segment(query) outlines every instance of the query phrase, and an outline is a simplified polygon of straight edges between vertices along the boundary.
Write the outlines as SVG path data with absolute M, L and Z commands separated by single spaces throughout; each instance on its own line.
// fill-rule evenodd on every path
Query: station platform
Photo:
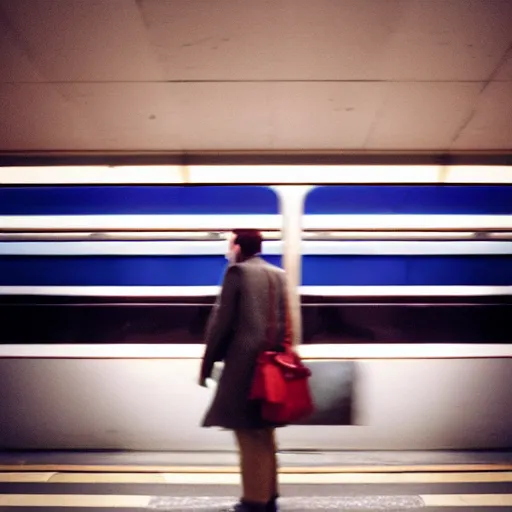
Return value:
M 236 453 L 213 453 L 69 452 L 0 452 L 0 511 L 42 512 L 64 510 L 75 512 L 95 510 L 100 512 L 158 510 L 212 512 L 228 506 L 236 501 L 240 491 Z M 438 512 L 451 510 L 474 511 L 512 511 L 512 452 L 344 452 L 280 453 L 281 508 L 283 512 L 302 512 L 328 510 L 349 511 L 394 511 L 420 509 L 426 512 Z
M 134 472 L 234 473 L 238 472 L 238 460 L 236 452 L 197 452 L 193 451 L 171 452 L 95 451 L 0 451 L 0 471 L 29 471 Z M 281 473 L 377 472 L 460 471 L 512 471 L 512 450 L 506 451 L 492 450 L 494 451 L 279 451 L 278 456 Z

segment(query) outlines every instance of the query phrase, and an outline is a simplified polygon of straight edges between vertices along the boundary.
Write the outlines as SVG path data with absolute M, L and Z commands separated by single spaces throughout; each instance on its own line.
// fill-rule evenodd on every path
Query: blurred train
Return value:
M 60 167 L 0 169 L 0 449 L 231 450 L 230 434 L 198 427 L 212 392 L 196 385 L 205 324 L 219 288 L 225 266 L 226 232 L 233 228 L 254 227 L 265 233 L 263 256 L 288 271 L 299 352 L 309 361 L 353 362 L 356 378 L 351 399 L 356 413 L 351 424 L 288 427 L 279 433 L 284 450 L 405 449 L 487 449 L 512 447 L 512 196 L 512 170 L 498 167 L 318 167 L 190 168 L 163 167 L 129 168 Z

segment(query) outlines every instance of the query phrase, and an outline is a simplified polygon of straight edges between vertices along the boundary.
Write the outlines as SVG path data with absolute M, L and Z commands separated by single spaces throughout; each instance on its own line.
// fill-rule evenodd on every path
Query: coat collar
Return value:
M 264 260 L 262 259 L 260 255 L 255 255 L 245 260 L 244 263 L 253 264 L 260 264 L 264 263 Z

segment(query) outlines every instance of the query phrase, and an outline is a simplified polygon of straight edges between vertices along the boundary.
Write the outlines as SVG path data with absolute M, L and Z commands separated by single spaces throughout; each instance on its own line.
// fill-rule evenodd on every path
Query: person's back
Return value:
M 270 292 L 269 279 L 273 280 L 276 296 L 277 320 L 275 345 L 279 345 L 284 339 L 284 299 L 285 288 L 284 271 L 269 264 L 259 257 L 253 257 L 246 261 L 230 266 L 226 274 L 222 302 L 212 316 L 207 329 L 207 341 L 215 350 L 206 351 L 204 363 L 209 367 L 219 360 L 224 360 L 224 367 L 217 391 L 215 399 L 204 421 L 204 426 L 217 426 L 231 429 L 265 427 L 270 425 L 261 418 L 259 411 L 259 404 L 248 399 L 257 357 L 267 342 L 267 327 L 269 323 L 269 298 Z M 230 301 L 229 307 L 225 302 Z
M 282 269 L 268 263 L 257 255 L 261 250 L 261 235 L 257 232 L 235 232 L 230 247 L 232 252 L 231 263 L 225 274 L 221 294 L 214 308 L 207 327 L 206 340 L 207 346 L 203 360 L 200 379 L 202 386 L 211 374 L 214 362 L 224 360 L 224 368 L 212 403 L 202 425 L 209 428 L 214 426 L 234 430 L 240 447 L 244 498 L 233 510 L 251 510 L 272 511 L 277 510 L 275 500 L 277 493 L 277 471 L 274 435 L 274 428 L 282 425 L 270 424 L 261 417 L 260 404 L 249 397 L 257 357 L 270 342 L 277 348 L 285 339 L 286 296 L 287 290 L 285 273 Z M 274 323 L 272 330 L 274 339 L 268 341 L 270 320 Z

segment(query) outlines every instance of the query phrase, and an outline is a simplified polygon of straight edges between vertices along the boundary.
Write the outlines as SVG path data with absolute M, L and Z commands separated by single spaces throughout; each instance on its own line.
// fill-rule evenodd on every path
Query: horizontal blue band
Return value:
M 226 263 L 223 256 L 202 256 L 0 256 L 0 286 L 216 286 L 220 283 Z M 512 258 L 508 256 L 304 256 L 302 285 L 307 286 L 503 286 L 512 285 Z M 280 256 L 265 256 L 271 263 L 280 264 Z
M 433 185 L 415 186 L 406 185 L 398 186 L 348 186 L 323 186 L 313 189 L 306 198 L 305 208 L 306 214 L 475 214 L 503 215 L 512 214 L 512 185 L 480 186 Z
M 0 259 L 0 286 L 214 286 L 220 284 L 227 263 L 224 256 L 68 256 L 3 256 Z M 280 265 L 281 256 L 265 256 L 266 261 Z
M 262 186 L 78 186 L 29 186 L 25 187 L 0 187 L 0 215 L 85 215 L 130 214 L 146 215 L 155 214 L 174 214 L 178 215 L 195 214 L 277 214 L 279 210 L 278 197 L 272 189 Z
M 491 285 L 512 285 L 512 257 L 508 256 L 304 256 L 302 267 L 302 285 L 307 286 L 430 286 L 453 285 L 468 286 Z

